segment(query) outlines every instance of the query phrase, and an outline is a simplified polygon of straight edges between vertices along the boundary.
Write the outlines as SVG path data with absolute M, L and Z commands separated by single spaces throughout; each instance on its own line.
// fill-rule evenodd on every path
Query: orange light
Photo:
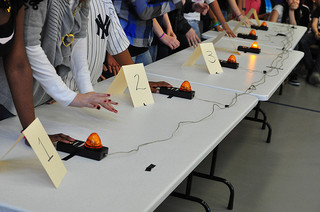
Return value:
M 267 24 L 268 23 L 264 22 L 260 25 L 266 27 L 267 27 Z
M 233 55 L 232 55 L 228 58 L 227 62 L 232 63 L 236 63 L 236 57 Z
M 259 49 L 258 43 L 257 42 L 253 42 L 250 48 Z
M 249 35 L 253 35 L 256 36 L 256 34 L 255 30 L 251 30 L 249 34 Z
M 102 146 L 100 138 L 97 133 L 94 133 L 90 134 L 85 143 L 85 147 L 93 149 L 98 149 L 102 148 Z
M 188 81 L 184 81 L 181 85 L 179 90 L 184 91 L 186 91 L 191 92 L 192 90 L 191 91 L 191 86 L 189 82 Z

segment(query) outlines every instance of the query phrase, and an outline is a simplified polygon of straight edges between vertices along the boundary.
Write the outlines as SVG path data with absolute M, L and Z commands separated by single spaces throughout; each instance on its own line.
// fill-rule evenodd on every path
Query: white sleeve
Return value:
M 280 4 L 278 4 L 274 6 L 273 9 L 274 10 L 278 12 L 279 16 L 277 22 L 281 22 L 283 14 L 283 10 L 284 10 L 283 6 Z
M 39 44 L 35 46 L 26 46 L 26 50 L 27 54 L 31 67 L 33 71 L 33 76 L 41 85 L 45 91 L 47 93 L 54 99 L 64 106 L 68 106 L 73 100 L 77 94 L 69 89 L 58 74 L 55 69 L 51 64 L 43 50 Z
M 205 3 L 209 4 L 215 1 L 216 0 L 205 0 Z
M 92 84 L 91 85 L 90 72 L 88 67 L 87 52 L 87 38 L 81 38 L 75 40 L 75 45 L 73 48 L 71 56 L 71 67 L 73 75 L 73 77 L 75 80 L 80 93 L 86 93 L 94 91 Z
M 123 52 L 124 51 L 128 48 L 130 43 L 121 25 L 120 24 L 119 20 L 114 8 L 113 4 L 105 4 L 106 10 L 106 12 L 109 12 L 110 23 L 108 28 L 109 32 L 107 45 L 107 49 L 108 53 L 112 55 L 116 55 Z

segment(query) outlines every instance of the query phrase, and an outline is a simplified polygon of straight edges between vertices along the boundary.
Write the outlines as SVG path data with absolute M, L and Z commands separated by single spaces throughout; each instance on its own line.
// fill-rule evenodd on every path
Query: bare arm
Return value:
M 32 122 L 35 118 L 33 100 L 33 85 L 32 72 L 27 57 L 24 44 L 23 32 L 24 14 L 24 6 L 19 10 L 16 21 L 15 38 L 12 49 L 8 56 L 5 58 L 4 63 L 7 77 L 13 99 L 20 121 L 22 125 L 23 129 L 27 128 Z

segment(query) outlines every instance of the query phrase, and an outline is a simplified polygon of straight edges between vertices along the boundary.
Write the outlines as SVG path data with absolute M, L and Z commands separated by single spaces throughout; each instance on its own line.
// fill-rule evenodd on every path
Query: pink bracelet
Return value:
M 158 38 L 160 39 L 166 34 L 164 33 Z

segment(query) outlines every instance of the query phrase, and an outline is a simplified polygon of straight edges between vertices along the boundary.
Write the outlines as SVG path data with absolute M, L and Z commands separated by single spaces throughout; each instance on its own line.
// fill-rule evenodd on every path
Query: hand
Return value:
M 320 32 L 319 32 L 315 34 L 315 38 L 316 40 L 320 40 Z
M 107 59 L 108 69 L 104 64 L 103 66 L 103 70 L 106 71 L 110 71 L 108 72 L 115 74 L 113 75 L 117 75 L 120 70 L 121 67 L 116 61 L 110 54 L 107 54 Z
M 206 15 L 207 11 L 208 13 L 209 8 L 208 4 L 204 3 L 193 3 L 192 5 L 192 9 L 196 12 L 203 14 L 201 15 Z
M 61 142 L 69 144 L 74 142 L 75 140 L 75 139 L 70 137 L 70 136 L 60 133 L 59 134 L 49 135 L 49 137 L 51 141 L 51 142 L 55 143 L 56 142 Z
M 181 0 L 182 4 L 184 5 L 186 1 L 187 0 Z
M 168 27 L 166 33 L 167 35 L 176 39 L 177 39 L 177 37 L 173 31 L 172 28 Z
M 201 40 L 200 39 L 192 28 L 190 28 L 190 30 L 185 34 L 187 35 L 185 35 L 188 41 L 189 45 L 189 46 L 193 46 L 195 48 L 197 47 L 200 42 L 201 44 Z
M 222 23 L 222 27 L 226 32 L 228 36 L 236 37 L 236 36 L 229 27 L 227 23 L 225 21 L 223 25 Z
M 180 42 L 175 38 L 171 37 L 166 34 L 164 34 L 160 39 L 161 43 L 162 42 L 169 47 L 170 47 L 171 50 L 178 48 L 180 46 Z
M 219 26 L 221 25 L 218 25 L 215 27 L 216 31 L 220 32 L 218 31 L 223 31 L 223 29 Z
M 289 2 L 289 10 L 296 10 L 299 6 L 299 1 L 295 0 L 291 1 L 291 5 L 289 1 L 288 4 Z
M 116 105 L 119 103 L 115 102 L 114 103 L 111 99 L 107 98 L 110 97 L 110 94 L 97 93 L 93 92 L 88 92 L 90 93 L 82 94 L 77 94 L 73 101 L 71 102 L 69 106 L 78 107 L 82 107 L 95 108 L 99 110 L 101 109 L 100 105 L 106 109 L 112 112 L 117 113 L 118 111 L 111 105 Z
M 172 85 L 168 83 L 163 81 L 158 81 L 160 82 L 149 82 L 149 85 L 152 93 L 159 93 L 159 89 L 157 88 L 164 87 L 172 87 Z
M 249 19 L 245 16 L 241 14 L 240 16 L 237 16 L 237 20 L 240 21 L 242 21 L 244 18 L 245 20 L 243 23 L 246 25 L 244 26 L 250 27 L 248 26 L 253 25 L 253 23 L 249 21 Z

